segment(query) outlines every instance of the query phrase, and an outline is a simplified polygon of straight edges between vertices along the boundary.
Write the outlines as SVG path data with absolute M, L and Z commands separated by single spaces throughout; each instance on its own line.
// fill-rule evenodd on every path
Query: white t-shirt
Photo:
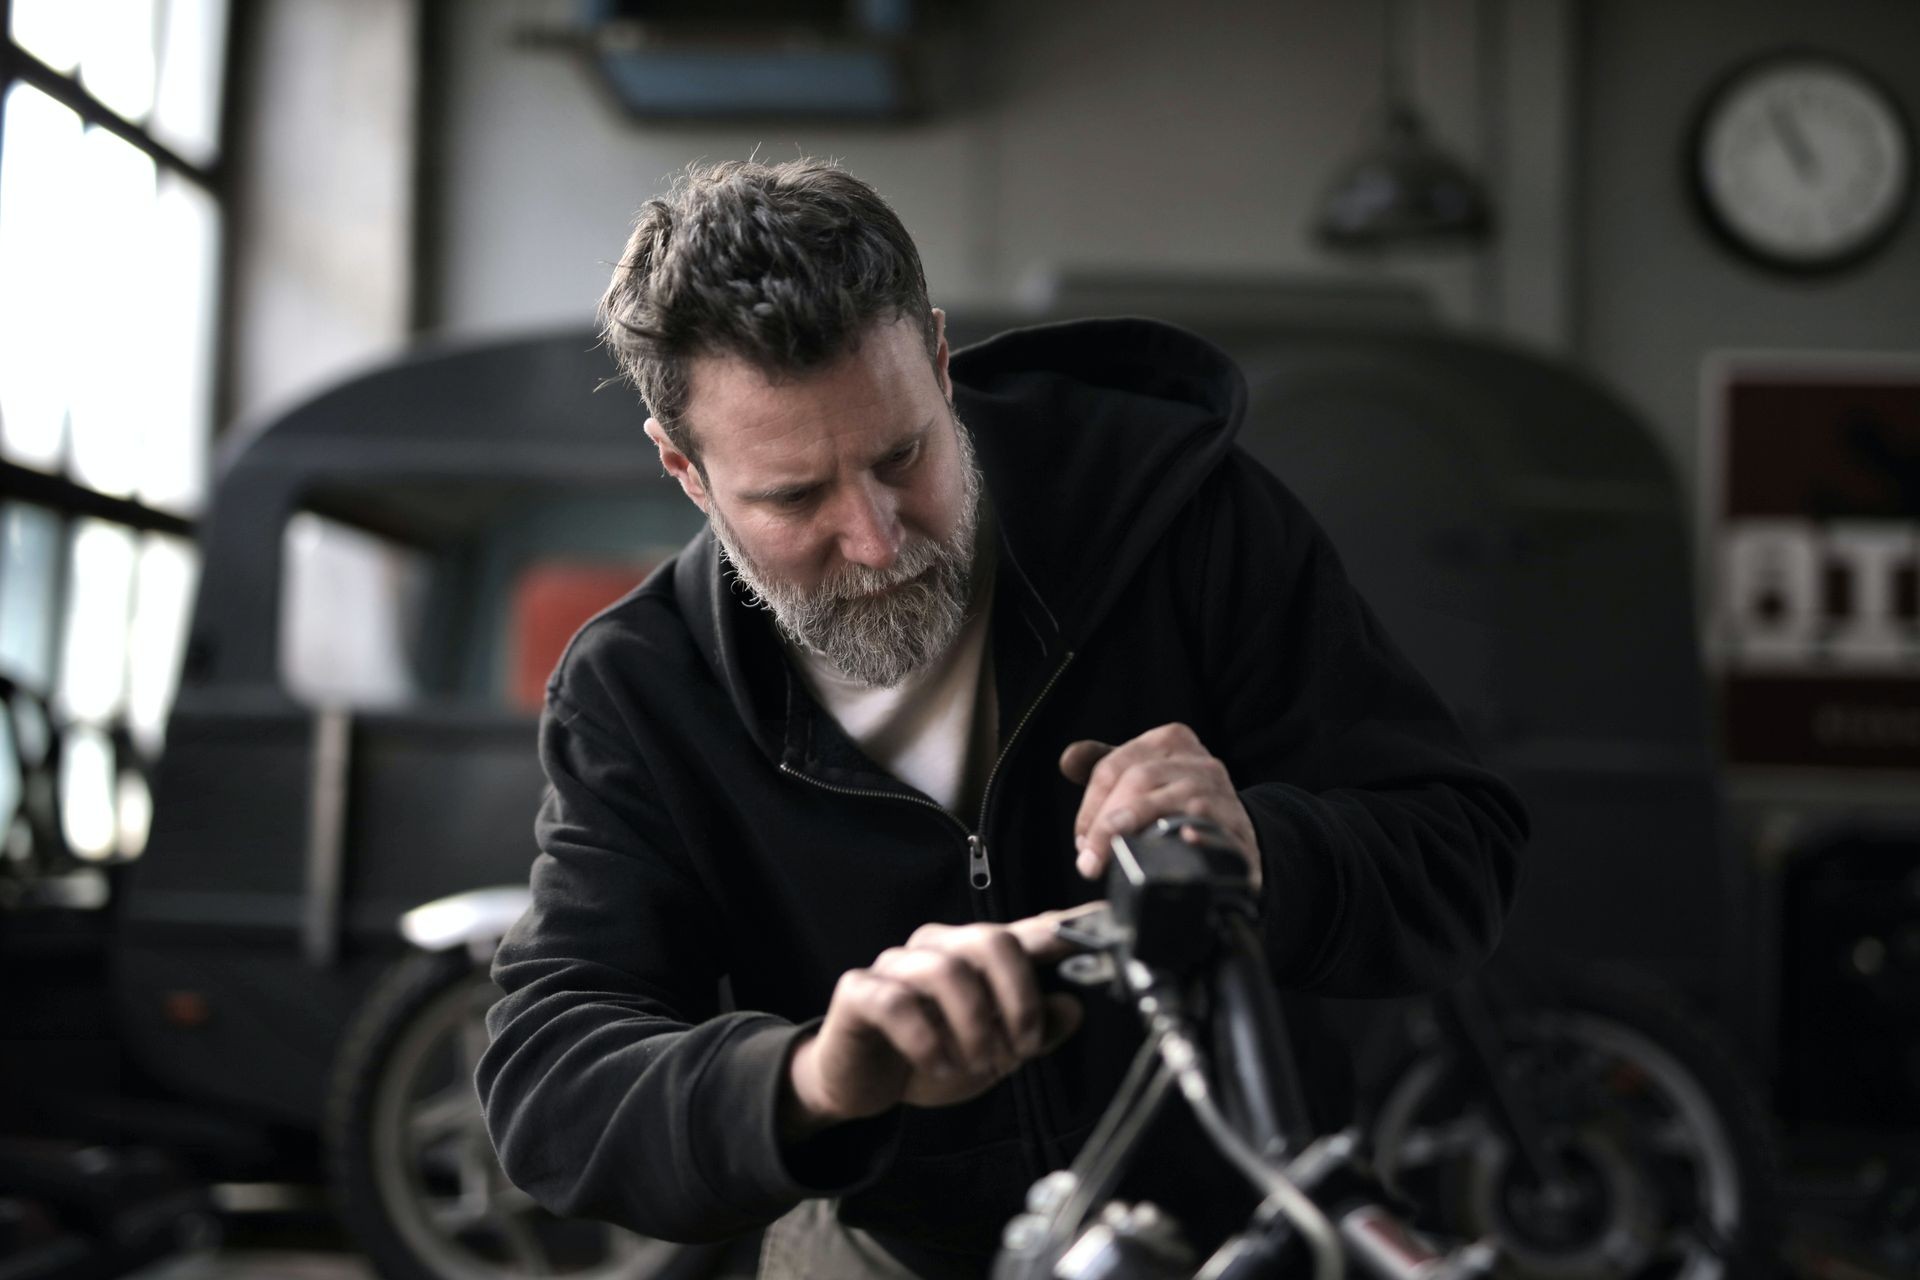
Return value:
M 998 713 L 989 643 L 993 566 L 988 555 L 978 572 L 966 622 L 946 652 L 927 668 L 890 688 L 869 688 L 849 679 L 822 656 L 782 639 L 808 689 L 864 752 L 893 776 L 917 788 L 972 826 L 998 743 Z

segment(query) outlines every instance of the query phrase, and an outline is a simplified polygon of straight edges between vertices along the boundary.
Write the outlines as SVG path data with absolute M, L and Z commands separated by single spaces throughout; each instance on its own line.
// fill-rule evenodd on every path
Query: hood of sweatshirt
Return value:
M 1226 353 L 1187 330 L 1144 318 L 1115 318 L 1064 322 L 1012 330 L 952 354 L 956 414 L 972 433 L 987 495 L 999 533 L 999 587 L 995 607 L 1017 606 L 1044 663 L 1079 646 L 1119 602 L 1129 577 L 1178 512 L 1230 450 L 1247 406 L 1245 379 Z M 748 605 L 707 528 L 685 548 L 672 567 L 671 588 L 680 612 L 747 725 L 775 760 L 801 768 L 815 764 L 807 737 L 790 732 L 807 696 L 789 674 L 768 614 Z
M 1232 445 L 1245 411 L 1247 388 L 1238 367 L 1218 348 L 1186 330 L 1146 319 L 1118 318 L 1067 322 L 1013 330 L 954 354 L 951 364 L 958 415 L 973 430 L 987 489 L 1001 526 L 1003 546 L 1050 613 L 1069 647 L 1077 646 L 1112 608 L 1132 571 Z

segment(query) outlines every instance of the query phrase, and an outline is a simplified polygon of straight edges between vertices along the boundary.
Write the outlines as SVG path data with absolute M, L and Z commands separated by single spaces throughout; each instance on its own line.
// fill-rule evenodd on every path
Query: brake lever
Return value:
M 1054 933 L 1056 937 L 1077 947 L 1084 952 L 1108 951 L 1119 944 L 1120 937 L 1110 904 L 1103 899 L 1088 904 L 1055 923 Z
M 1042 986 L 1056 990 L 1107 986 L 1112 984 L 1118 972 L 1113 955 L 1121 944 L 1122 936 L 1109 904 L 1101 900 L 1086 905 L 1085 909 L 1057 922 L 1054 929 L 1055 937 L 1077 948 L 1078 952 L 1042 970 Z

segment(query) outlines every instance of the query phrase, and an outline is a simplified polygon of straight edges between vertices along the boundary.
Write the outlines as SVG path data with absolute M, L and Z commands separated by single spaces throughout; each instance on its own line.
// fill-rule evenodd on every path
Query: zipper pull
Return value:
M 987 848 L 983 840 L 977 835 L 969 834 L 968 839 L 969 861 L 969 877 L 972 887 L 977 890 L 984 890 L 992 883 Z

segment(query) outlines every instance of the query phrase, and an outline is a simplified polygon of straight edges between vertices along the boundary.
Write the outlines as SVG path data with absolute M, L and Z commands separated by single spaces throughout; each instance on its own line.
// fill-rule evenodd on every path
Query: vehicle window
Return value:
M 289 521 L 285 534 L 279 633 L 281 673 L 289 690 L 299 699 L 316 704 L 393 705 L 416 699 L 422 690 L 413 665 L 422 631 L 430 573 L 425 552 L 304 511 Z
M 671 504 L 606 494 L 554 492 L 482 482 L 439 483 L 323 490 L 285 527 L 278 655 L 283 683 L 293 697 L 313 705 L 385 708 L 441 703 L 537 714 L 546 681 L 575 631 L 589 618 L 631 590 L 698 528 L 698 513 L 682 500 Z

